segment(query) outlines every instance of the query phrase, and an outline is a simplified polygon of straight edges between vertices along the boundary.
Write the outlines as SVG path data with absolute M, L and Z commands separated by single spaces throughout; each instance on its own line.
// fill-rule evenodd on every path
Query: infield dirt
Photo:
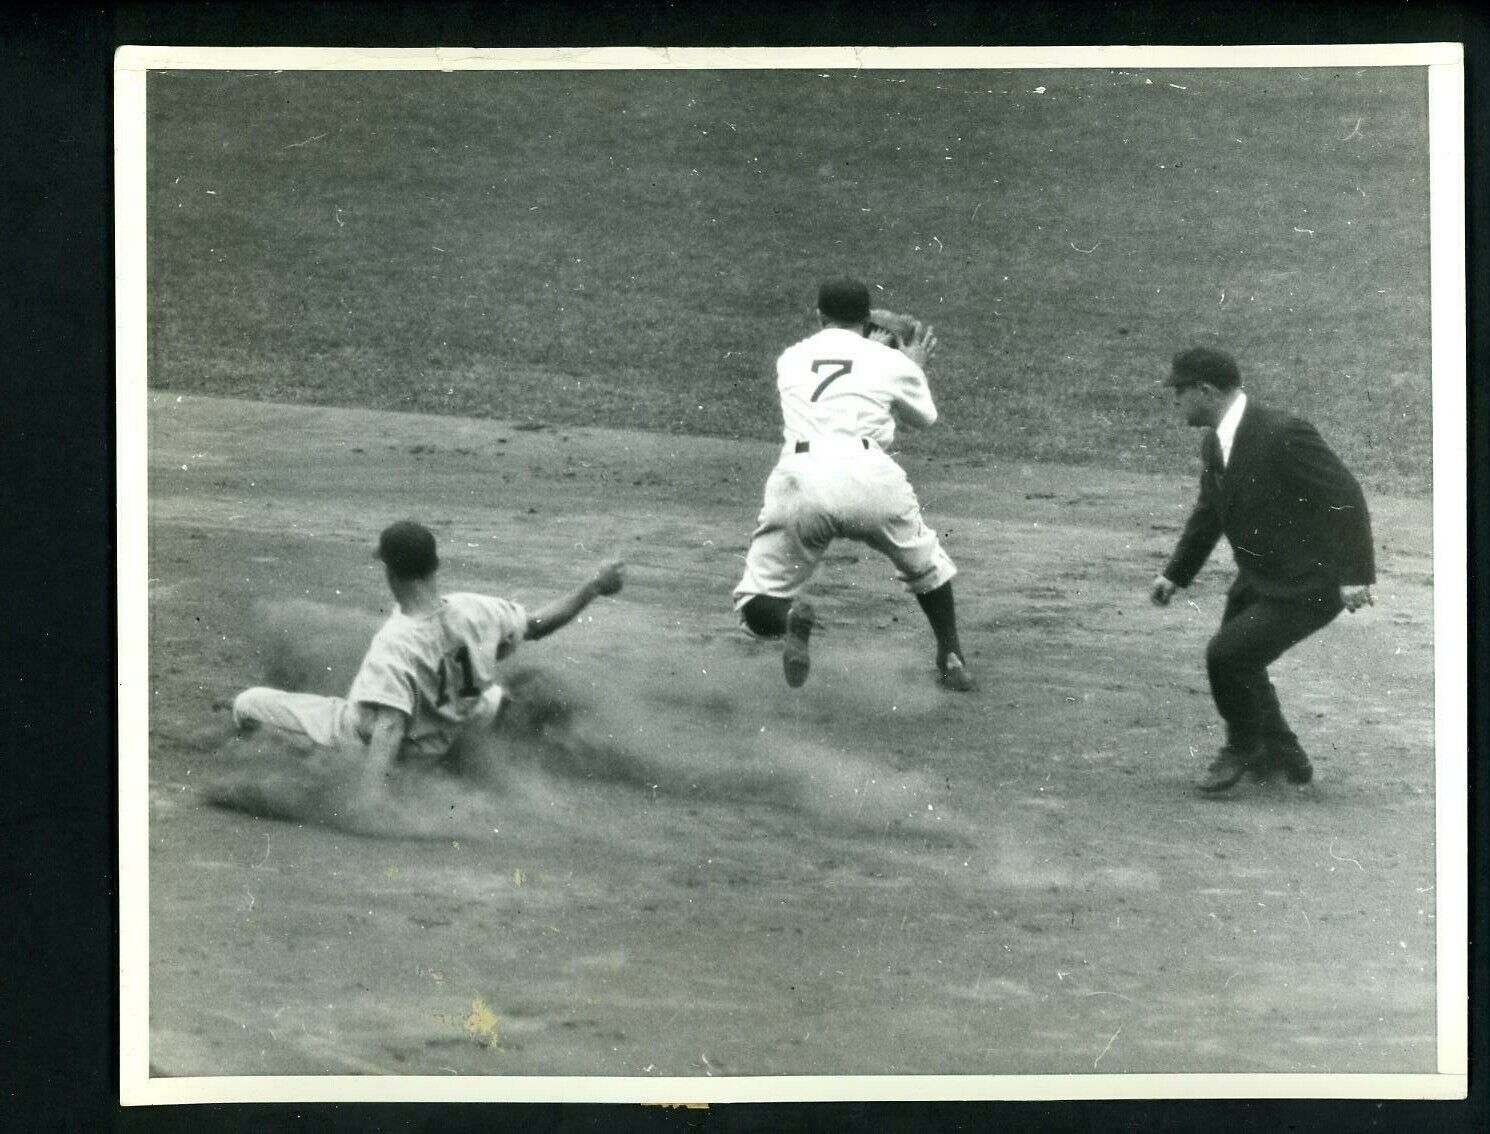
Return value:
M 799 692 L 783 686 L 777 651 L 740 633 L 728 601 L 775 449 L 768 443 L 236 401 L 150 391 L 150 1059 L 157 1075 L 345 1073 L 647 1075 L 1233 1071 L 1431 1071 L 1435 1065 L 1434 807 L 1431 532 L 1424 498 L 1372 496 L 1381 577 L 1376 608 L 1340 619 L 1274 667 L 1281 697 L 1318 767 L 1314 785 L 1245 784 L 1223 800 L 1198 799 L 1189 783 L 1220 741 L 1200 662 L 1231 572 L 1223 550 L 1168 610 L 1151 608 L 1143 595 L 1193 499 L 1191 479 L 972 458 L 930 460 L 908 439 L 901 458 L 961 571 L 957 602 L 979 691 L 959 697 L 935 687 L 928 630 L 883 563 L 854 544 L 836 545 L 812 591 L 826 628 L 815 636 L 812 680 Z M 213 796 L 256 777 L 283 801 L 315 773 L 282 754 L 220 741 L 232 694 L 266 677 L 265 627 L 293 626 L 305 684 L 339 691 L 388 598 L 370 547 L 381 525 L 405 515 L 426 521 L 441 539 L 443 584 L 537 603 L 579 582 L 592 564 L 614 553 L 629 561 L 627 588 L 554 638 L 525 646 L 510 664 L 540 673 L 575 703 L 570 729 L 554 744 L 516 733 L 481 778 L 407 780 L 387 815 L 349 831 L 332 810 L 271 820 L 209 805 Z

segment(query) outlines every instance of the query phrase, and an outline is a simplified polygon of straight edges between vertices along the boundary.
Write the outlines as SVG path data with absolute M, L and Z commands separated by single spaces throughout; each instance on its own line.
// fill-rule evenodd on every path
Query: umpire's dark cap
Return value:
M 862 281 L 849 278 L 829 280 L 820 286 L 817 305 L 818 310 L 825 318 L 835 322 L 856 323 L 867 321 L 870 313 L 870 300 L 868 288 Z
M 417 522 L 407 520 L 394 523 L 381 532 L 378 543 L 377 556 L 395 577 L 406 579 L 421 579 L 433 574 L 439 565 L 435 538 L 429 530 Z
M 1224 352 L 1204 347 L 1194 347 L 1176 354 L 1172 361 L 1171 373 L 1164 384 L 1180 389 L 1204 382 L 1219 389 L 1231 389 L 1240 385 L 1240 373 L 1236 362 Z

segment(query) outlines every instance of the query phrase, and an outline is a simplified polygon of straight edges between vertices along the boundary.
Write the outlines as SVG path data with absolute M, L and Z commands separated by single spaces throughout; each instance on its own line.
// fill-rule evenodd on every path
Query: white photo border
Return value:
M 1220 1099 L 1461 1099 L 1468 1092 L 1468 771 L 1467 414 L 1464 74 L 1462 44 L 1424 43 L 1210 47 L 1118 46 L 998 48 L 703 48 L 381 49 L 120 47 L 115 55 L 114 92 L 118 515 L 119 783 L 120 1102 L 125 1106 L 225 1102 L 602 1102 L 682 1105 L 739 1102 L 990 1100 Z M 1324 68 L 1339 67 L 1426 67 L 1429 97 L 1436 754 L 1437 1073 L 1427 1074 L 1162 1074 L 728 1077 L 296 1076 L 151 1077 L 149 1068 L 148 617 L 148 464 L 146 398 L 146 75 L 151 70 L 383 70 L 843 69 Z

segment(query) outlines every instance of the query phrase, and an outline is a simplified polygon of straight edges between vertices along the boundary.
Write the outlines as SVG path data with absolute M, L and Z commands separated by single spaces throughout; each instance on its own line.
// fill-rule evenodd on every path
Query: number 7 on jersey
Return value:
M 820 374 L 822 368 L 831 367 L 836 368 L 821 381 L 812 394 L 810 401 L 816 402 L 827 387 L 837 379 L 850 372 L 853 366 L 852 360 L 842 359 L 820 359 L 814 361 L 811 366 L 814 375 Z

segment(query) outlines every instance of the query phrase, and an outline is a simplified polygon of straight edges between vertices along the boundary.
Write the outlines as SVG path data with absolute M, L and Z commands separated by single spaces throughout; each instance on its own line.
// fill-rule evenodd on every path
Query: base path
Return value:
M 1373 498 L 1380 569 L 1377 607 L 1338 620 L 1275 667 L 1281 699 L 1317 766 L 1313 785 L 1244 784 L 1222 800 L 1198 799 L 1190 782 L 1221 741 L 1201 660 L 1232 573 L 1225 549 L 1166 610 L 1144 596 L 1193 499 L 1192 469 L 1161 477 L 999 462 L 998 454 L 928 464 L 908 437 L 902 460 L 961 574 L 956 599 L 978 692 L 956 697 L 936 688 L 930 633 L 882 560 L 852 544 L 834 545 L 814 586 L 813 680 L 788 691 L 775 647 L 742 636 L 729 603 L 774 450 L 756 443 L 219 400 L 150 392 L 150 1058 L 157 1074 L 694 1075 L 1161 1072 L 1425 1072 L 1435 1069 L 1434 785 L 1430 510 L 1426 498 Z M 371 546 L 384 524 L 408 515 L 428 523 L 440 538 L 446 588 L 483 588 L 531 603 L 557 594 L 608 554 L 629 561 L 626 591 L 520 657 L 582 693 L 587 742 L 610 763 L 526 758 L 499 784 L 434 783 L 406 803 L 425 819 L 421 838 L 380 838 L 208 808 L 200 790 L 225 768 L 208 736 L 233 692 L 262 678 L 252 622 L 254 603 L 300 601 L 374 618 L 387 599 Z

